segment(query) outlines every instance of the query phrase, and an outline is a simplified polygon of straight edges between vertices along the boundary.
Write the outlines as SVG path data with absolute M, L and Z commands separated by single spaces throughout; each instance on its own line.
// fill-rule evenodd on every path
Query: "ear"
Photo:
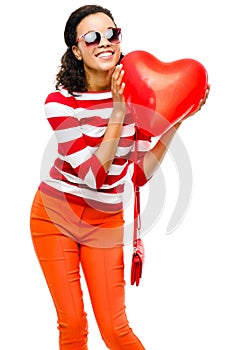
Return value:
M 72 49 L 73 53 L 78 60 L 82 60 L 82 55 L 78 47 L 74 45 L 73 47 L 72 45 Z

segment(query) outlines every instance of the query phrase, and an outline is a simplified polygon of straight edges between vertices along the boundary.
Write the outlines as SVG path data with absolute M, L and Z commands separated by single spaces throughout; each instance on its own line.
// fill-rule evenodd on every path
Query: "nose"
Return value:
M 99 45 L 99 47 L 106 46 L 110 46 L 110 42 L 106 39 L 105 35 L 102 35 Z

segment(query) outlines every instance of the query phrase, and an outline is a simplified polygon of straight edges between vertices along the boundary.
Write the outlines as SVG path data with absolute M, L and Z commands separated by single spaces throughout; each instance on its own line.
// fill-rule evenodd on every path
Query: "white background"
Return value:
M 125 53 L 138 49 L 149 51 L 164 62 L 189 57 L 199 60 L 207 69 L 211 86 L 210 96 L 204 108 L 195 116 L 185 122 L 179 132 L 189 154 L 193 170 L 193 196 L 187 215 L 180 226 L 170 236 L 165 233 L 177 196 L 178 178 L 169 155 L 165 158 L 162 168 L 167 183 L 167 196 L 162 215 L 156 226 L 145 237 L 146 259 L 143 278 L 139 287 L 131 287 L 129 281 L 129 270 L 132 247 L 126 246 L 126 299 L 128 317 L 131 325 L 148 350 L 208 350 L 234 350 L 234 292 L 233 275 L 234 265 L 233 242 L 233 82 L 234 75 L 233 20 L 232 1 L 185 0 L 137 1 L 115 1 L 108 0 L 95 3 L 108 7 L 113 13 L 117 23 L 123 30 L 123 49 Z M 52 89 L 60 58 L 64 51 L 63 32 L 66 20 L 72 11 L 89 2 L 52 0 L 35 2 L 26 0 L 1 2 L 1 77 L 1 189 L 0 302 L 0 348 L 6 350 L 58 350 L 57 340 L 56 317 L 53 305 L 32 247 L 29 229 L 29 216 L 31 203 L 40 179 L 40 164 L 44 150 L 51 136 L 51 131 L 44 118 L 44 101 L 48 92 Z M 107 349 L 101 339 L 93 317 L 86 289 L 84 284 L 85 297 L 90 326 L 90 350 Z

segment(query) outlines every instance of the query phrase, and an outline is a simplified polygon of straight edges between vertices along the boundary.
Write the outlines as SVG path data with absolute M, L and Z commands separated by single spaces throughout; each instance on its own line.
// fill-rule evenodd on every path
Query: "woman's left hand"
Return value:
M 210 89 L 210 85 L 208 85 L 208 87 L 205 93 L 205 95 L 203 99 L 201 100 L 200 101 L 200 102 L 196 110 L 182 119 L 181 120 L 180 122 L 182 122 L 186 119 L 192 116 L 198 112 L 206 102 L 207 99 L 209 94 Z

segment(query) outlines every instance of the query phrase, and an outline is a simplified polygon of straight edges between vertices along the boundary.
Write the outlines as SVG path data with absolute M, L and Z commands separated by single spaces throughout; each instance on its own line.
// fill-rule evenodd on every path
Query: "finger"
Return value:
M 123 95 L 125 86 L 125 84 L 123 81 L 122 83 L 119 90 L 119 94 L 122 95 Z
M 205 95 L 203 99 L 202 98 L 201 103 L 202 105 L 205 104 L 209 94 L 209 89 L 207 89 L 205 93 Z
M 116 85 L 120 85 L 124 74 L 124 70 L 123 69 L 116 71 L 116 72 L 113 77 L 113 81 Z
M 116 80 L 118 79 L 122 66 L 123 65 L 118 65 L 116 66 L 111 78 L 111 86 L 112 90 L 114 88 L 116 84 Z
M 208 96 L 210 91 L 210 85 L 208 85 L 208 86 L 205 93 L 205 98 L 206 100 Z
M 117 86 L 120 86 L 121 85 L 123 76 L 125 72 L 123 71 L 125 70 L 121 70 L 119 73 L 119 75 L 116 79 L 115 81 Z
M 118 72 L 118 75 L 115 75 L 112 79 L 112 91 L 118 92 L 121 93 L 120 91 L 122 91 L 125 85 L 122 86 L 122 79 L 124 74 L 124 70 L 122 70 Z
M 118 79 L 118 78 L 123 66 L 123 64 L 120 64 L 116 66 L 114 71 L 112 75 L 112 79 Z

